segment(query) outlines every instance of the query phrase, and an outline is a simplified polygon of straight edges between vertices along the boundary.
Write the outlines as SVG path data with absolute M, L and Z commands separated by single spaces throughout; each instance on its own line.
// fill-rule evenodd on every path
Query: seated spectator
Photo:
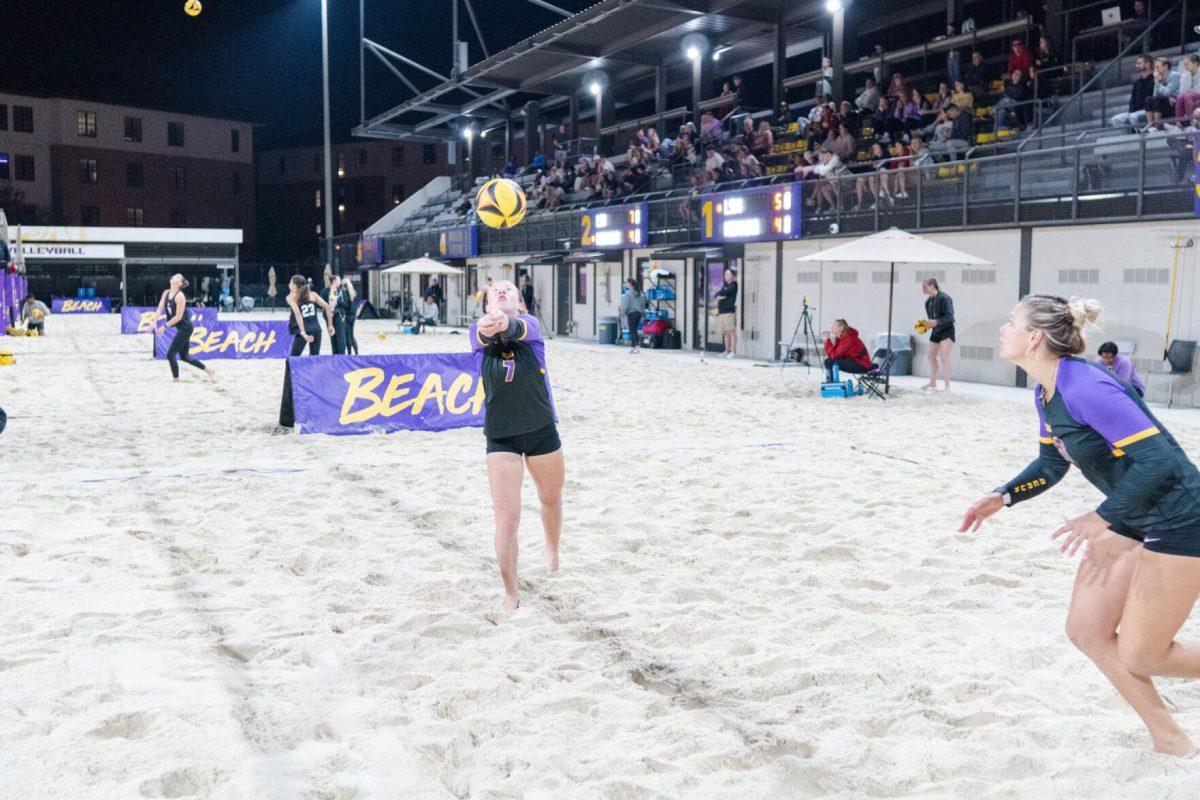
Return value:
M 995 107 L 994 131 L 998 131 L 1009 127 L 1008 123 L 1010 116 L 1016 119 L 1017 127 L 1024 127 L 1030 119 L 1030 107 L 1027 102 L 1032 99 L 1032 90 L 1022 70 L 1016 69 L 1009 76 L 1004 85 L 1004 95 Z
M 809 205 L 816 204 L 817 213 L 821 213 L 827 203 L 829 212 L 833 212 L 839 203 L 840 189 L 838 178 L 843 168 L 843 164 L 838 156 L 831 152 L 826 151 L 819 154 L 818 163 L 813 169 L 813 173 L 819 180 L 809 201 Z
M 743 83 L 743 77 L 739 74 L 732 76 L 733 92 L 735 99 L 735 109 L 746 100 L 746 88 Z
M 842 101 L 840 105 L 840 117 L 842 122 L 855 138 L 861 136 L 862 120 L 862 113 L 848 101 Z
M 1143 126 L 1146 120 L 1146 106 L 1154 91 L 1154 80 L 1150 58 L 1143 54 L 1136 57 L 1134 65 L 1135 75 L 1127 111 L 1116 114 L 1110 118 L 1110 122 L 1113 127 L 1126 128 L 1137 128 Z
M 824 112 L 824 107 L 819 101 L 810 110 L 808 117 L 808 123 L 801 128 L 812 138 L 817 142 L 823 141 L 824 133 L 821 122 Z
M 970 63 L 964 66 L 962 76 L 964 84 L 969 91 L 978 94 L 985 92 L 990 85 L 992 75 L 984 62 L 984 58 L 981 52 L 974 50 Z
M 1019 71 L 1025 75 L 1029 75 L 1033 64 L 1033 56 L 1020 38 L 1014 38 L 1011 43 L 1010 54 L 1005 72 L 1003 76 L 1006 80 L 1014 72 Z
M 649 158 L 657 158 L 660 152 L 662 143 L 655 128 L 649 128 L 646 135 L 647 141 L 645 148 L 646 153 Z
M 910 146 L 902 142 L 893 146 L 891 153 L 893 157 L 889 162 L 889 167 L 893 172 L 893 194 L 896 199 L 908 199 L 907 184 L 909 176 L 908 169 L 911 165 L 911 157 L 913 152 Z
M 750 151 L 760 158 L 764 156 L 770 155 L 774 147 L 774 135 L 771 129 L 770 123 L 764 119 L 759 122 L 758 130 L 755 135 L 754 144 Z
M 935 138 L 929 145 L 929 150 L 935 154 L 952 157 L 956 153 L 965 152 L 974 136 L 972 115 L 965 113 L 956 105 L 951 105 L 947 110 L 947 122 L 935 129 Z
M 781 100 L 774 116 L 774 123 L 775 127 L 783 129 L 790 127 L 791 123 L 795 122 L 797 118 L 796 114 L 791 108 L 786 100 Z
M 1175 99 L 1180 94 L 1181 78 L 1180 73 L 1173 71 L 1171 59 L 1167 57 L 1160 57 L 1155 59 L 1153 70 L 1154 84 L 1151 97 L 1146 101 L 1147 124 L 1153 125 L 1163 120 L 1174 116 Z
M 954 91 L 950 97 L 950 102 L 967 112 L 974 114 L 975 105 L 974 96 L 967 88 L 963 81 L 960 80 L 954 84 Z
M 887 97 L 880 97 L 873 118 L 873 128 L 875 137 L 881 142 L 890 143 L 894 138 L 898 138 L 902 128 L 895 116 Z
M 886 93 L 890 101 L 894 104 L 898 102 L 902 104 L 908 95 L 908 91 L 902 74 L 897 71 L 892 77 Z
M 836 136 L 842 120 L 831 97 L 826 96 L 824 100 L 825 107 L 821 117 L 821 127 L 825 138 L 828 137 Z
M 855 104 L 858 109 L 863 112 L 872 113 L 877 106 L 878 100 L 880 94 L 875 81 L 872 77 L 867 77 L 865 81 L 865 87 L 861 93 L 856 97 Z
M 933 176 L 933 158 L 924 141 L 920 136 L 913 136 L 909 144 L 909 148 L 911 152 L 910 162 L 913 166 L 921 169 L 922 177 L 925 180 L 930 180 Z
M 752 179 L 762 176 L 763 172 L 763 167 L 756 157 L 752 154 L 748 148 L 743 146 L 738 148 L 738 177 L 745 179 Z
M 552 139 L 552 145 L 554 150 L 556 160 L 564 160 L 568 157 L 569 133 L 565 124 L 560 123 L 558 126 Z
M 934 101 L 930 105 L 933 113 L 930 117 L 930 122 L 938 112 L 943 112 L 948 105 L 953 101 L 953 95 L 952 88 L 958 81 L 952 83 L 940 82 Z
M 531 161 L 531 166 L 536 170 L 541 170 L 545 168 L 546 164 L 546 159 L 540 150 L 535 149 L 533 157 Z
M 741 145 L 753 150 L 755 143 L 755 138 L 756 134 L 753 121 L 748 115 L 743 120 L 742 128 L 737 141 L 737 144 Z
M 857 143 L 845 123 L 840 123 L 837 136 L 828 138 L 822 145 L 820 149 L 834 153 L 844 163 L 848 163 L 857 151 Z
M 819 95 L 832 95 L 833 90 L 832 85 L 832 60 L 828 57 L 822 57 L 821 73 L 822 77 L 816 84 L 816 90 Z
M 1038 42 L 1038 49 L 1034 55 L 1033 68 L 1033 73 L 1035 85 L 1035 95 L 1040 99 L 1048 98 L 1054 95 L 1056 75 L 1059 75 L 1060 58 L 1053 50 L 1050 40 L 1045 36 L 1040 36 Z
M 700 136 L 702 141 L 714 141 L 719 140 L 721 136 L 722 124 L 720 119 L 710 112 L 706 112 L 702 115 L 701 122 L 701 129 Z
M 503 169 L 503 176 L 510 178 L 515 177 L 520 172 L 520 168 L 517 162 L 516 156 L 512 154 L 509 158 Z
M 719 175 L 725 165 L 725 160 L 711 143 L 706 148 L 706 158 L 704 164 L 705 170 L 714 174 Z
M 1200 104 L 1200 56 L 1195 53 L 1189 53 L 1181 60 L 1179 94 L 1175 100 L 1174 117 L 1181 119 L 1190 117 L 1193 109 Z
M 813 171 L 817 163 L 817 155 L 812 151 L 806 150 L 797 157 L 792 165 L 793 174 L 797 180 L 806 181 L 813 180 L 817 177 Z
M 856 329 L 850 326 L 845 319 L 836 319 L 829 330 L 822 331 L 821 336 L 824 341 L 826 377 L 827 382 L 833 382 L 833 366 L 837 367 L 839 371 L 851 374 L 864 374 L 870 371 L 873 365 L 869 354 Z
M 1118 347 L 1114 342 L 1108 341 L 1100 345 L 1098 352 L 1099 358 L 1096 365 L 1112 370 L 1116 376 L 1133 387 L 1139 396 L 1144 396 L 1145 388 L 1145 383 L 1134 367 L 1131 359 L 1118 353 Z
M 1132 19 L 1145 23 L 1150 23 L 1150 13 L 1147 3 L 1142 0 L 1135 0 Z
M 925 125 L 927 118 L 932 118 L 935 114 L 929 101 L 924 98 L 918 89 L 913 88 L 903 107 L 903 124 L 905 132 L 910 132 Z
M 439 306 L 432 296 L 427 295 L 423 300 L 422 313 L 422 323 L 427 326 L 436 326 L 438 323 L 439 313 Z
M 870 148 L 869 172 L 856 178 L 854 188 L 856 201 L 852 211 L 857 212 L 861 210 L 864 187 L 868 187 L 873 197 L 869 210 L 875 209 L 881 196 L 888 201 L 889 205 L 895 205 L 889 187 L 887 159 L 884 148 L 876 141 Z

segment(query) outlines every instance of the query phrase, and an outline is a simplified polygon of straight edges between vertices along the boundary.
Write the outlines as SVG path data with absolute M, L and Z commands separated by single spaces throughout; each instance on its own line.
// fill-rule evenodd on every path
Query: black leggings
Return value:
M 194 328 L 190 325 L 183 327 L 177 325 L 175 335 L 166 355 L 173 377 L 178 379 L 179 373 L 177 358 L 198 369 L 205 370 L 205 366 L 201 361 L 189 357 L 190 337 Z
M 355 317 L 353 313 L 345 319 L 345 333 L 344 352 L 348 354 L 353 354 L 358 355 L 359 349 L 354 332 Z
M 344 354 L 346 351 L 346 319 L 344 316 L 335 314 L 333 328 L 331 332 L 331 348 L 333 354 Z
M 824 364 L 826 371 L 827 382 L 833 382 L 833 376 L 832 370 L 835 365 L 840 373 L 857 374 L 864 374 L 870 370 L 857 362 L 847 358 L 842 358 L 835 360 L 826 357 Z
M 642 312 L 635 312 L 627 312 L 627 321 L 630 334 L 630 345 L 635 348 L 640 346 L 638 339 L 638 329 L 643 316 Z
M 290 368 L 285 360 L 285 375 L 281 399 L 281 404 L 279 418 L 279 424 L 284 427 L 294 427 L 294 406 L 290 372 Z M 310 332 L 314 339 L 310 344 L 299 334 L 294 336 L 291 351 L 291 357 L 297 357 L 303 355 L 306 343 L 311 355 L 319 355 L 321 340 L 321 331 Z

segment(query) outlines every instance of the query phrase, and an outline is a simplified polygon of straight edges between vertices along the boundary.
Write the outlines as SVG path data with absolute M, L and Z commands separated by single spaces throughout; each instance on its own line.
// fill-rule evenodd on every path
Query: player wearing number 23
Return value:
M 477 323 L 471 327 L 470 338 L 485 391 L 485 419 L 484 432 L 489 441 L 488 451 L 504 450 L 517 451 L 507 444 L 527 438 L 529 434 L 553 431 L 556 419 L 546 367 L 544 343 L 537 318 L 523 313 L 508 317 L 506 328 L 490 336 L 482 334 Z M 521 455 L 535 455 L 539 453 L 520 452 Z M 557 445 L 556 431 L 553 437 Z

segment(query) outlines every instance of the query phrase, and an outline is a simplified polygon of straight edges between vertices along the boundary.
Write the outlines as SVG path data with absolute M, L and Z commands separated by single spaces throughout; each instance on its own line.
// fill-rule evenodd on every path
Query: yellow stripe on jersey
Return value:
M 1114 449 L 1110 451 L 1114 457 L 1121 457 L 1126 454 L 1124 450 L 1120 449 Z
M 526 321 L 518 318 L 518 322 L 521 324 L 522 328 L 521 335 L 517 339 L 518 341 L 522 341 L 525 339 L 528 332 L 528 325 Z
M 1159 434 L 1160 430 L 1156 427 L 1151 427 L 1144 430 L 1124 438 L 1119 441 L 1113 443 L 1114 449 L 1119 449 L 1123 447 L 1145 439 L 1151 436 Z
M 491 343 L 484 339 L 482 335 L 476 327 L 475 333 L 478 340 L 481 345 L 485 347 Z
M 1040 437 L 1038 441 L 1042 444 L 1050 444 L 1050 445 L 1054 444 L 1054 439 L 1047 437 Z

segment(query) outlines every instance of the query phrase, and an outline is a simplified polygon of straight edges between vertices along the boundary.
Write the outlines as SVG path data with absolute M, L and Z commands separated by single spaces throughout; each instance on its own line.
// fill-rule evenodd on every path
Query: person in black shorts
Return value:
M 178 359 L 204 372 L 210 380 L 214 377 L 212 370 L 200 361 L 189 356 L 190 341 L 194 328 L 187 311 L 187 299 L 184 293 L 189 284 L 180 273 L 171 277 L 169 287 L 161 296 L 157 309 L 157 318 L 166 317 L 166 322 L 158 329 L 158 333 L 163 333 L 165 328 L 175 328 L 175 333 L 166 355 L 174 381 L 179 382 Z
M 520 291 L 510 280 L 495 281 L 486 294 L 489 312 L 470 328 L 471 347 L 483 382 L 487 468 L 495 515 L 494 544 L 505 592 L 502 610 L 513 611 L 519 606 L 517 573 L 521 488 L 526 468 L 537 487 L 545 540 L 545 559 L 550 574 L 558 572 L 563 506 L 564 461 L 546 365 L 544 344 L 538 321 L 523 308 Z
M 1095 510 L 1068 520 L 1051 537 L 1062 540 L 1059 552 L 1073 555 L 1084 546 L 1066 620 L 1066 636 L 1097 665 L 1148 728 L 1156 752 L 1187 756 L 1197 751 L 1161 699 L 1150 677 L 1200 678 L 1200 644 L 1175 639 L 1200 594 L 1200 472 L 1132 386 L 1104 367 L 1077 357 L 1086 350 L 1082 330 L 1099 317 L 1100 303 L 1048 295 L 1029 295 L 1019 302 L 1000 331 L 1000 356 L 1021 368 L 1036 382 L 1033 397 L 1038 417 L 1039 456 L 1018 475 L 971 506 L 958 530 L 972 532 L 1000 509 L 1042 494 L 1061 480 L 1073 464 L 1105 498 Z
M 303 275 L 294 275 L 291 279 L 286 300 L 291 312 L 289 316 L 289 331 L 294 337 L 290 353 L 292 357 L 302 356 L 307 342 L 310 355 L 319 355 L 322 334 L 318 316 L 318 306 L 324 310 L 330 332 L 334 330 L 332 307 L 318 294 L 312 291 Z M 289 428 L 294 427 L 294 406 L 289 366 L 285 363 L 285 372 L 279 419 L 280 426 Z
M 956 338 L 953 302 L 949 296 L 940 290 L 936 278 L 927 278 L 922 285 L 923 292 L 927 297 L 925 304 L 926 317 L 923 321 L 926 328 L 930 330 L 930 346 L 928 356 L 930 367 L 929 383 L 922 387 L 925 391 L 935 389 L 939 372 L 939 363 L 945 391 L 950 391 L 951 369 L 951 351 Z

